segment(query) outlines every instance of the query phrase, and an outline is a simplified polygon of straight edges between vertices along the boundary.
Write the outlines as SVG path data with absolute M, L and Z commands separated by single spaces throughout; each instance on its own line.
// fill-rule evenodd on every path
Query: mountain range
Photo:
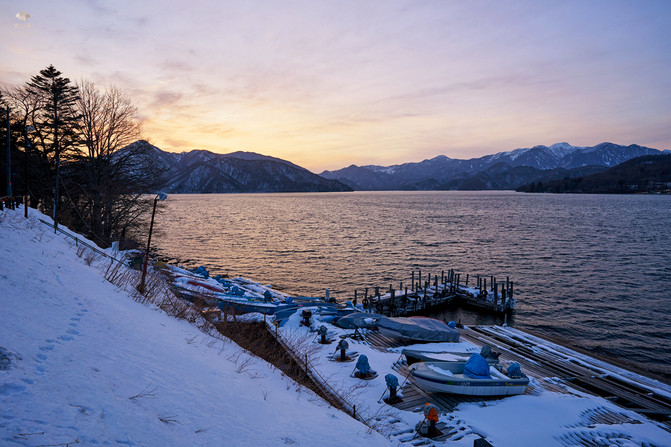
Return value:
M 330 192 L 360 190 L 512 190 L 527 184 L 582 177 L 601 172 L 636 157 L 670 152 L 634 145 L 624 146 L 606 142 L 592 147 L 581 147 L 563 143 L 519 149 L 466 160 L 450 158 L 444 155 L 418 162 L 389 166 L 351 166 L 335 171 L 323 171 L 320 176 L 288 161 L 255 153 L 239 151 L 227 154 L 218 154 L 205 150 L 195 150 L 179 153 L 165 152 L 142 139 L 121 150 L 144 158 L 153 165 L 161 176 L 164 191 L 168 193 L 225 193 L 258 192 Z
M 122 149 L 123 152 L 130 152 L 133 156 L 145 158 L 162 177 L 162 191 L 169 193 L 232 193 L 265 192 L 318 192 L 351 191 L 351 187 L 345 185 L 336 180 L 324 178 L 292 163 L 281 159 L 249 152 L 240 151 L 227 154 L 218 154 L 205 150 L 193 150 L 189 152 L 175 153 L 163 151 L 142 139 Z
M 547 147 L 542 145 L 529 148 L 523 148 L 467 160 L 453 159 L 442 155 L 421 162 L 396 165 L 386 167 L 373 165 L 359 166 L 354 165 L 335 171 L 324 171 L 320 175 L 326 178 L 340 181 L 356 190 L 468 190 L 513 189 L 532 182 L 578 177 L 600 172 L 633 158 L 645 155 L 661 155 L 662 151 L 637 145 L 624 146 L 606 142 L 592 147 L 580 147 L 561 142 Z

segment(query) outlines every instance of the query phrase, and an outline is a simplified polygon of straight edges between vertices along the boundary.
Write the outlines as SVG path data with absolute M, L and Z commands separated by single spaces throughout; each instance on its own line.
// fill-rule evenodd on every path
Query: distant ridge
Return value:
M 336 171 L 323 171 L 320 176 L 339 181 L 356 190 L 472 190 L 513 189 L 532 182 L 545 181 L 597 173 L 636 157 L 647 155 L 659 155 L 662 151 L 637 145 L 624 146 L 606 142 L 590 147 L 573 146 L 565 142 L 547 146 L 541 145 L 530 148 L 522 148 L 466 160 L 452 159 L 443 155 L 420 162 L 389 166 L 360 166 L 352 165 Z
M 165 152 L 142 139 L 121 150 L 119 155 L 130 155 L 151 164 L 162 179 L 162 190 L 167 193 L 235 193 L 266 192 L 326 192 L 351 191 L 350 187 L 336 180 L 324 178 L 285 160 L 250 152 L 239 151 L 228 154 L 218 154 L 202 149 L 179 153 Z
M 566 177 L 548 182 L 534 182 L 517 188 L 517 191 L 530 192 L 622 194 L 626 193 L 671 193 L 671 153 L 661 153 L 663 154 L 637 157 L 626 161 L 602 172 L 590 175 Z

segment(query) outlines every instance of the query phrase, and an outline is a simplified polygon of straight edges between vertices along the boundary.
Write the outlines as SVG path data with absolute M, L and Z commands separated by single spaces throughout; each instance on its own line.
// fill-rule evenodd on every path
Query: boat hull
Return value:
M 417 363 L 411 366 L 411 373 L 418 386 L 425 391 L 462 395 L 479 396 L 504 396 L 524 394 L 529 382 L 528 377 L 510 378 L 498 372 L 492 372 L 492 379 L 476 379 L 463 376 L 463 370 L 466 362 L 428 362 L 426 363 Z

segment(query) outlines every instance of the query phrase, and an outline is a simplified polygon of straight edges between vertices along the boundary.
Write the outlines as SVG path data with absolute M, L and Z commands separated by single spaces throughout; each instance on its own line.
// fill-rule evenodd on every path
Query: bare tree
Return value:
M 95 237 L 99 241 L 107 244 L 121 237 L 125 229 L 133 225 L 147 208 L 144 195 L 154 188 L 157 175 L 145 161 L 136 157 L 130 152 L 121 150 L 140 137 L 141 126 L 137 116 L 137 110 L 128 96 L 116 87 L 108 87 L 105 91 L 101 91 L 92 83 L 88 81 L 78 82 L 79 96 L 76 106 L 80 115 L 79 132 L 79 139 L 81 146 L 81 154 L 68 170 L 72 186 L 69 196 L 83 222 L 82 230 Z

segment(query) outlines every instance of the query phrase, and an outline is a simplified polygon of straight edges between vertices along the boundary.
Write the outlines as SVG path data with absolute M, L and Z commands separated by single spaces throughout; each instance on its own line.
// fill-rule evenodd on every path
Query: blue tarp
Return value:
M 386 385 L 391 388 L 397 388 L 399 384 L 398 380 L 396 376 L 392 374 L 387 374 L 385 377 Z
M 366 355 L 360 355 L 356 365 L 356 369 L 358 369 L 362 375 L 366 375 L 371 369 Z
M 489 365 L 486 359 L 481 355 L 476 353 L 471 355 L 464 367 L 464 376 L 476 379 L 491 379 L 489 369 Z
M 423 317 L 399 317 L 395 318 L 379 317 L 377 324 L 383 335 L 411 339 L 411 340 L 433 342 L 458 342 L 460 337 L 458 330 L 450 327 L 444 322 L 439 320 Z
M 511 363 L 507 369 L 507 375 L 512 378 L 519 378 L 523 377 L 523 375 L 521 371 L 520 365 L 516 363 Z
M 368 329 L 372 327 L 373 322 L 372 319 L 375 316 L 372 314 L 367 314 L 359 312 L 354 312 L 354 313 L 346 315 L 338 319 L 335 323 L 338 326 L 345 329 L 351 329 L 364 328 Z M 364 321 L 368 318 L 369 322 Z

